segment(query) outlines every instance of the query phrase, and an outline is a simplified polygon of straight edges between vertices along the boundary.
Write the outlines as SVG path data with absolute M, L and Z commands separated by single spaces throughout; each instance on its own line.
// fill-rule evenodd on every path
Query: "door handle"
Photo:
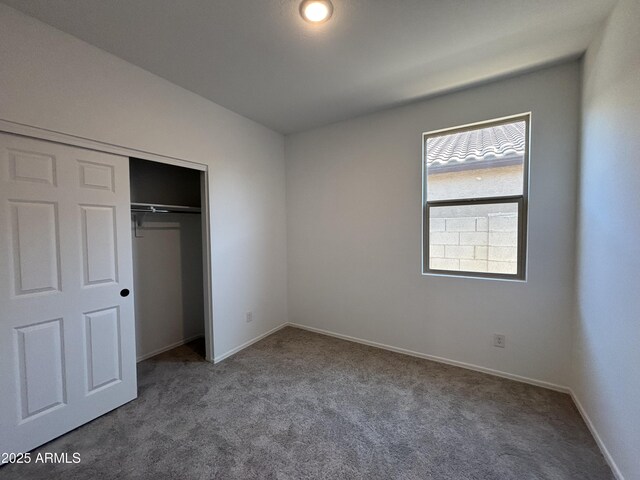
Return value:
M 120 296 L 122 297 L 126 297 L 130 294 L 130 290 L 125 288 L 120 291 Z

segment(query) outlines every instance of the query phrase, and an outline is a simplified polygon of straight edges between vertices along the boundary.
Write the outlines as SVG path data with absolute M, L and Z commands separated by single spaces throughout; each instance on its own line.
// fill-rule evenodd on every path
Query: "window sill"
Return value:
M 428 272 L 421 272 L 422 277 L 435 277 L 458 278 L 464 279 L 485 280 L 507 282 L 524 283 L 528 283 L 526 276 L 524 279 L 515 277 L 485 276 L 475 275 L 469 273 L 459 274 L 444 273 Z

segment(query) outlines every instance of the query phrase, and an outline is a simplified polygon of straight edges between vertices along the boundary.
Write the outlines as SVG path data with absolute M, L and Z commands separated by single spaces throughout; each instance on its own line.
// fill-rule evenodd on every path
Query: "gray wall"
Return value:
M 582 148 L 579 207 L 579 242 L 577 288 L 577 309 L 574 348 L 574 392 L 591 421 L 593 429 L 610 454 L 622 475 L 628 480 L 640 478 L 640 285 L 640 2 L 636 0 L 620 0 L 602 34 L 590 47 L 584 61 Z
M 286 138 L 289 287 L 289 321 L 325 330 L 562 386 L 568 386 L 574 289 L 575 210 L 580 82 L 580 65 L 576 62 L 567 64 L 294 135 Z M 421 276 L 421 132 L 532 111 L 528 282 L 522 283 L 491 280 Z M 493 333 L 506 334 L 506 349 L 492 347 Z
M 286 237 L 284 140 L 283 136 L 43 23 L 0 4 L 0 118 L 47 129 L 145 151 L 192 160 L 209 165 L 210 217 L 212 232 L 212 253 L 214 328 L 214 355 L 219 356 L 270 330 L 286 321 Z M 245 311 L 254 311 L 253 323 L 245 323 Z

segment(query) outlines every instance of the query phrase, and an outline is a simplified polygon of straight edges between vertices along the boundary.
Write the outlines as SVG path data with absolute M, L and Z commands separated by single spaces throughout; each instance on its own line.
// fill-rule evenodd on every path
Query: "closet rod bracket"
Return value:
M 134 223 L 134 235 L 136 238 L 140 238 L 144 237 L 143 231 L 142 229 L 144 220 L 145 212 L 135 212 L 133 213 Z

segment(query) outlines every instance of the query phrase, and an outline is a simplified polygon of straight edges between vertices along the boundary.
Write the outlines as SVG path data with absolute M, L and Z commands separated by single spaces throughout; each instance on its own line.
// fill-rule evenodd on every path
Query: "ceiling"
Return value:
M 312 26 L 299 18 L 299 0 L 1 0 L 7 4 L 185 88 L 282 133 L 292 133 L 533 68 L 582 54 L 613 6 L 616 0 L 334 0 L 334 15 L 327 24 Z

